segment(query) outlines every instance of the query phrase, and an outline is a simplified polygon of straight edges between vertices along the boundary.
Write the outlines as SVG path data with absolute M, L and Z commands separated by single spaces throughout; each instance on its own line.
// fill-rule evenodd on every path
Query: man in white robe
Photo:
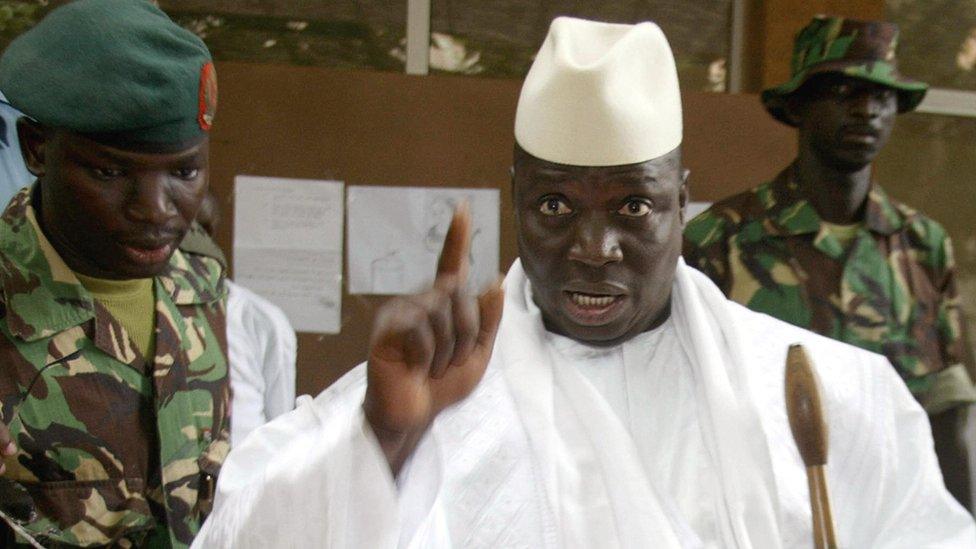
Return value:
M 476 299 L 463 295 L 468 215 L 462 207 L 448 232 L 434 287 L 424 294 L 390 301 L 378 313 L 367 361 L 317 397 L 258 430 L 229 456 L 220 477 L 215 508 L 194 547 L 719 547 L 766 548 L 811 546 L 813 535 L 805 469 L 791 436 L 784 401 L 784 362 L 789 344 L 802 342 L 817 368 L 830 435 L 827 471 L 838 540 L 843 547 L 976 547 L 974 521 L 943 488 L 926 416 L 882 357 L 807 332 L 729 302 L 707 278 L 682 263 L 679 250 L 688 188 L 680 160 L 681 112 L 674 60 L 662 32 L 650 22 L 630 27 L 559 18 L 552 26 L 524 84 L 517 113 L 513 189 L 520 257 L 504 280 L 504 294 L 495 287 Z

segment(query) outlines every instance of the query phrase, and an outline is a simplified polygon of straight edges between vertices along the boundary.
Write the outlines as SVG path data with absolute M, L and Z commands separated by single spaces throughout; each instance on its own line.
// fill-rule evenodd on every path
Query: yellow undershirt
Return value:
M 844 250 L 848 250 L 856 238 L 860 229 L 863 227 L 863 223 L 859 223 L 840 225 L 822 221 L 823 224 L 827 229 L 839 242 Z
M 155 350 L 155 298 L 153 288 L 154 278 L 115 280 L 92 278 L 76 273 L 75 275 L 81 283 L 111 314 L 127 331 L 132 341 L 148 361 L 152 361 Z

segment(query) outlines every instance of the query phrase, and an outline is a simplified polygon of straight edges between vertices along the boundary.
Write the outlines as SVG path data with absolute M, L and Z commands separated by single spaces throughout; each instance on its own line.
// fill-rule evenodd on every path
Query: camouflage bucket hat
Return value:
M 761 99 L 770 114 L 778 120 L 789 125 L 794 125 L 785 114 L 786 99 L 813 76 L 825 73 L 837 73 L 891 87 L 898 92 L 898 112 L 906 112 L 914 109 L 924 98 L 928 85 L 902 76 L 897 70 L 895 53 L 898 37 L 898 26 L 892 23 L 879 21 L 862 21 L 838 17 L 817 16 L 796 35 L 791 63 L 791 78 L 788 82 L 763 91 Z

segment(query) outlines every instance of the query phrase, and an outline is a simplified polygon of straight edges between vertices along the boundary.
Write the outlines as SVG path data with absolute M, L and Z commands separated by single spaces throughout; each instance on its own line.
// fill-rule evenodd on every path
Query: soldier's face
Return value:
M 801 147 L 809 147 L 826 165 L 843 172 L 859 171 L 873 161 L 889 139 L 897 113 L 897 94 L 892 88 L 841 75 L 824 75 L 811 80 L 803 88 L 797 108 Z
M 21 140 L 29 140 L 28 166 L 40 181 L 41 225 L 47 237 L 69 267 L 88 276 L 117 279 L 144 278 L 158 274 L 164 269 L 192 222 L 206 190 L 207 182 L 209 142 L 206 137 L 188 146 L 162 152 L 149 148 L 136 151 L 109 146 L 72 132 L 49 130 L 39 132 L 21 131 Z
M 677 260 L 680 254 L 683 211 L 687 198 L 687 190 L 682 172 L 679 150 L 644 163 L 609 167 L 586 167 L 557 164 L 537 159 L 516 148 L 513 185 L 519 253 L 523 266 L 532 285 L 534 300 L 542 312 L 547 329 L 591 345 L 614 345 L 656 326 L 668 317 L 671 289 Z

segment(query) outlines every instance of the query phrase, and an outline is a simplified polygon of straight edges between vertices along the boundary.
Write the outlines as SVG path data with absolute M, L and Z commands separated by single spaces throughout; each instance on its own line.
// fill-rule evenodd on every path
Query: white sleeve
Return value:
M 253 431 L 240 446 L 232 450 L 220 472 L 214 509 L 194 541 L 193 547 L 209 548 L 324 547 L 395 547 L 399 538 L 396 488 L 386 460 L 366 423 L 360 406 L 350 405 L 363 392 L 355 387 L 334 387 L 327 390 L 314 401 L 306 398 L 297 409 Z
M 296 381 L 296 355 L 297 345 L 295 332 L 284 313 L 276 307 L 268 312 L 268 327 L 271 331 L 265 346 L 263 364 L 265 379 L 264 409 L 265 417 L 269 421 L 293 409 L 295 405 Z
M 904 547 L 947 548 L 976 548 L 976 526 L 972 518 L 945 488 L 935 452 L 928 417 L 886 360 L 878 356 L 878 365 L 874 372 L 876 403 L 861 432 L 865 435 L 851 446 L 862 446 L 861 458 L 855 458 L 852 451 L 846 465 L 859 469 L 860 488 L 856 492 L 858 521 L 862 526 L 851 540 L 841 542 L 852 547 L 900 548 Z
M 440 486 L 440 464 L 425 461 L 438 451 L 432 446 L 414 455 L 414 460 L 422 459 L 425 463 L 412 463 L 401 475 L 399 492 L 384 455 L 366 421 L 361 406 L 365 385 L 365 369 L 361 366 L 313 400 L 304 396 L 296 409 L 253 431 L 242 444 L 231 451 L 220 473 L 214 509 L 194 541 L 193 548 L 265 548 L 269 547 L 388 548 L 410 545 L 417 536 L 430 540 L 447 539 L 442 521 L 436 521 L 435 502 Z M 406 512 L 407 520 L 402 520 L 404 503 L 425 508 Z M 422 543 L 422 547 L 444 547 L 444 543 Z

